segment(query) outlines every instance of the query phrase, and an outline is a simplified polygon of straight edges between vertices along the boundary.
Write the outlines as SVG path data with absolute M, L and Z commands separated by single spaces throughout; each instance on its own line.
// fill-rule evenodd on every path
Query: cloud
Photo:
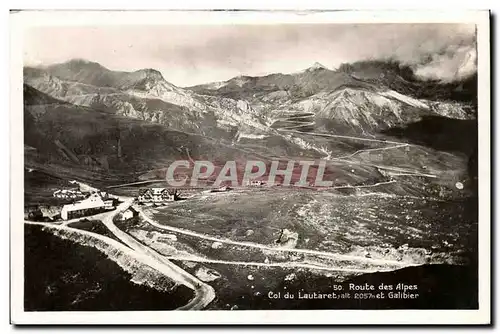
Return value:
M 425 79 L 439 80 L 445 82 L 457 81 L 468 77 L 477 72 L 477 54 L 475 45 L 460 46 L 453 45 L 448 48 L 446 54 L 439 54 L 431 55 L 428 63 L 413 65 L 414 72 L 416 76 Z
M 295 25 L 243 25 L 183 26 L 167 25 L 163 26 L 75 27 L 38 28 L 29 32 L 26 39 L 25 62 L 35 64 L 49 64 L 75 58 L 82 58 L 98 62 L 111 69 L 129 71 L 145 68 L 154 68 L 160 70 L 168 81 L 180 86 L 186 86 L 215 81 L 222 81 L 238 75 L 263 75 L 273 73 L 290 73 L 300 71 L 318 62 L 330 68 L 336 68 L 342 63 L 371 59 L 395 59 L 413 68 L 418 76 L 424 79 L 448 81 L 459 79 L 476 72 L 475 26 L 462 24 L 309 24 Z
M 435 80 L 439 80 L 445 82 L 449 82 L 463 79 L 472 75 L 477 72 L 477 55 L 475 26 L 471 25 L 459 25 L 447 26 L 445 25 L 437 30 L 431 29 L 424 32 L 420 37 L 421 43 L 417 43 L 409 50 L 397 50 L 392 57 L 413 69 L 416 76 L 422 79 Z

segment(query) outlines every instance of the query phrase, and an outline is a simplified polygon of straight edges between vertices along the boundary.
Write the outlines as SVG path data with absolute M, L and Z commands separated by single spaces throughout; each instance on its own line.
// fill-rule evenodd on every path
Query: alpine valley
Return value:
M 33 310 L 53 310 L 53 298 L 60 300 L 59 309 L 85 310 L 106 309 L 162 309 L 166 308 L 211 309 L 414 308 L 477 308 L 477 160 L 477 74 L 453 83 L 420 79 L 411 67 L 392 60 L 365 60 L 330 68 L 318 63 L 296 73 L 237 77 L 190 87 L 178 87 L 168 81 L 168 74 L 149 68 L 132 72 L 114 71 L 89 60 L 77 59 L 48 66 L 24 68 L 24 123 L 25 195 L 26 225 L 27 269 L 45 279 L 31 278 L 25 306 Z M 210 178 L 198 189 L 177 189 L 170 204 L 144 205 L 144 188 L 163 189 L 167 167 L 176 160 L 211 160 L 219 171 L 226 161 L 297 161 L 304 160 L 327 161 L 335 180 L 330 188 L 265 186 L 214 189 Z M 361 305 L 354 299 L 297 299 L 268 298 L 270 291 L 300 295 L 332 293 L 331 285 L 410 284 L 413 277 L 420 277 L 416 300 L 397 299 L 371 300 Z M 64 204 L 54 197 L 57 190 L 78 185 L 77 193 L 99 188 L 120 200 L 116 210 L 81 219 L 60 219 L 53 211 Z M 69 267 L 56 274 L 48 268 L 60 268 L 65 259 L 52 251 L 60 246 L 74 257 L 89 257 L 77 267 Z M 130 300 L 116 294 L 104 283 L 117 273 L 122 273 L 116 284 L 131 295 Z M 43 221 L 33 222 L 33 213 L 43 206 Z M 179 174 L 190 174 L 192 167 L 178 170 Z M 103 306 L 103 300 L 117 301 Z

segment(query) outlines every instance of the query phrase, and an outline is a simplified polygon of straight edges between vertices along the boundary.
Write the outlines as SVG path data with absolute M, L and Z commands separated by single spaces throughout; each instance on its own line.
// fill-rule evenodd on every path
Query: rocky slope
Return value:
M 359 133 L 378 133 L 395 126 L 406 126 L 428 116 L 441 116 L 463 120 L 475 118 L 475 100 L 463 99 L 473 93 L 472 79 L 460 84 L 441 84 L 433 82 L 422 82 L 413 77 L 410 69 L 391 62 L 361 62 L 343 65 L 335 70 L 331 70 L 318 63 L 303 71 L 291 74 L 272 74 L 261 77 L 239 76 L 227 81 L 195 86 L 187 89 L 178 87 L 166 81 L 160 72 L 152 69 L 144 69 L 133 72 L 112 71 L 96 63 L 82 60 L 71 61 L 42 68 L 25 68 L 25 83 L 53 97 L 76 104 L 165 125 L 173 129 L 201 134 L 217 138 L 237 139 L 241 136 L 258 136 L 276 134 L 274 123 L 297 113 L 311 113 L 314 117 L 312 129 L 324 131 Z
M 239 128 L 247 128 L 251 131 L 261 131 L 266 129 L 264 123 L 257 115 L 246 112 L 250 109 L 247 102 L 230 99 L 199 95 L 191 91 L 180 88 L 166 81 L 158 70 L 144 69 L 133 72 L 122 72 L 112 71 L 96 63 L 80 60 L 71 61 L 42 68 L 24 68 L 24 75 L 25 83 L 55 98 L 75 104 L 94 108 L 124 116 L 148 121 L 165 125 L 173 129 L 216 137 L 232 138 Z
M 209 160 L 223 163 L 228 160 L 262 159 L 267 160 L 266 156 L 279 156 L 286 153 L 291 155 L 308 154 L 306 150 L 295 144 L 284 140 L 278 136 L 262 139 L 263 143 L 233 143 L 228 140 L 178 131 L 157 123 L 120 115 L 55 99 L 28 85 L 24 85 L 24 128 L 25 162 L 26 167 L 46 172 L 57 177 L 82 180 L 95 184 L 115 184 L 120 181 L 134 181 L 143 174 L 151 172 L 152 178 L 164 178 L 164 171 L 157 174 L 153 171 L 165 169 L 173 160 Z
M 459 84 L 441 84 L 433 82 L 423 82 L 411 77 L 411 69 L 399 68 L 396 64 L 380 62 L 360 62 L 352 65 L 344 65 L 336 70 L 330 70 L 320 64 L 315 64 L 306 70 L 292 74 L 274 74 L 262 77 L 237 77 L 227 81 L 191 87 L 192 90 L 202 94 L 246 99 L 252 106 L 254 110 L 270 124 L 284 117 L 301 113 L 314 113 L 317 129 L 338 132 L 371 133 L 385 130 L 391 127 L 410 124 L 430 115 L 459 119 L 475 119 L 475 99 L 464 100 L 464 96 L 473 95 L 472 77 L 468 82 Z M 461 95 L 457 93 L 459 89 L 463 89 Z

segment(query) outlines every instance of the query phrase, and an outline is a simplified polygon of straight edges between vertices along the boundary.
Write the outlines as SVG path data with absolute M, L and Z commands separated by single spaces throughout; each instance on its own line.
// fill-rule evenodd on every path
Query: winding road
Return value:
M 354 136 L 340 135 L 328 133 L 321 133 L 310 131 L 301 131 L 295 130 L 295 128 L 307 126 L 313 126 L 315 123 L 313 118 L 311 121 L 298 121 L 293 119 L 297 118 L 301 119 L 314 117 L 314 114 L 308 114 L 304 116 L 301 115 L 284 117 L 276 119 L 276 122 L 289 123 L 293 123 L 293 125 L 283 125 L 275 130 L 292 134 L 296 133 L 302 136 L 313 136 L 331 138 L 336 138 L 347 139 L 355 141 L 363 141 L 383 143 L 389 145 L 381 148 L 364 149 L 358 150 L 351 154 L 338 157 L 328 157 L 326 160 L 352 164 L 371 166 L 385 170 L 397 172 L 401 174 L 394 174 L 394 176 L 400 175 L 419 176 L 424 177 L 437 178 L 437 176 L 429 173 L 423 173 L 419 171 L 395 167 L 393 166 L 381 166 L 361 161 L 349 160 L 362 152 L 380 151 L 396 149 L 407 147 L 420 147 L 417 145 L 404 142 Z
M 302 268 L 317 270 L 345 272 L 362 272 L 366 273 L 380 271 L 376 266 L 388 266 L 398 268 L 419 265 L 412 263 L 383 259 L 368 258 L 363 256 L 349 255 L 305 249 L 274 247 L 252 242 L 231 240 L 195 232 L 190 230 L 160 224 L 144 212 L 141 208 L 137 208 L 140 216 L 144 221 L 157 228 L 206 240 L 245 247 L 249 247 L 266 251 L 313 255 L 340 261 L 350 261 L 364 264 L 356 268 L 347 268 L 303 262 L 287 262 L 273 263 L 230 261 L 219 260 L 196 256 L 189 256 L 185 257 L 164 255 L 142 243 L 131 235 L 117 227 L 113 220 L 120 213 L 128 209 L 134 203 L 134 198 L 117 196 L 121 203 L 112 211 L 91 216 L 60 223 L 41 223 L 25 221 L 25 223 L 48 226 L 60 230 L 67 230 L 96 238 L 128 254 L 140 262 L 153 268 L 172 280 L 193 290 L 195 295 L 186 305 L 182 306 L 177 310 L 203 310 L 216 298 L 215 289 L 171 262 L 171 260 L 205 263 L 217 263 L 229 265 L 265 267 Z M 67 224 L 80 220 L 87 219 L 100 220 L 115 237 L 120 240 L 123 244 L 103 235 L 71 227 Z M 374 268 L 367 268 L 366 265 L 372 265 Z
M 45 226 L 58 230 L 66 230 L 92 237 L 97 239 L 129 255 L 142 263 L 155 269 L 176 282 L 185 286 L 193 290 L 195 294 L 194 298 L 188 303 L 177 310 L 199 310 L 203 309 L 215 299 L 215 292 L 213 288 L 174 264 L 165 257 L 154 250 L 141 243 L 130 235 L 118 228 L 113 221 L 114 217 L 119 213 L 129 208 L 133 202 L 133 198 L 118 197 L 122 202 L 115 210 L 93 216 L 92 218 L 101 220 L 102 222 L 114 236 L 124 243 L 124 245 L 108 237 L 95 233 L 71 227 L 67 225 L 80 219 L 75 219 L 61 224 L 25 221 L 25 224 L 29 224 Z M 91 217 L 82 217 L 81 219 L 89 218 Z
M 122 202 L 113 213 L 105 216 L 102 221 L 105 226 L 117 237 L 132 249 L 146 258 L 151 258 L 161 264 L 160 268 L 162 273 L 180 283 L 194 290 L 196 296 L 189 302 L 178 310 L 200 310 L 205 308 L 215 297 L 215 291 L 210 285 L 206 284 L 174 264 L 163 256 L 154 250 L 141 243 L 133 237 L 120 229 L 114 224 L 113 219 L 116 214 L 129 208 L 133 202 L 134 198 L 129 198 L 119 197 Z

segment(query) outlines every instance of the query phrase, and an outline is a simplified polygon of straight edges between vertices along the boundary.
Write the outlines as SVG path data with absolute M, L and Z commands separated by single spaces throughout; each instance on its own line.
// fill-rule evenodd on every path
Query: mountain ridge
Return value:
M 132 72 L 112 71 L 94 62 L 82 60 L 71 60 L 64 63 L 52 65 L 44 69 L 25 67 L 25 82 L 54 97 L 73 103 L 115 111 L 121 115 L 149 120 L 170 126 L 179 126 L 179 129 L 204 133 L 202 128 L 219 128 L 228 133 L 230 137 L 237 133 L 237 137 L 274 133 L 278 126 L 271 126 L 283 115 L 305 112 L 315 114 L 315 121 L 322 130 L 333 131 L 339 125 L 339 130 L 354 133 L 365 133 L 369 131 L 384 131 L 393 126 L 401 126 L 418 121 L 420 116 L 437 115 L 461 119 L 469 119 L 474 116 L 474 102 L 468 103 L 417 98 L 422 92 L 415 94 L 416 79 L 411 69 L 396 62 L 368 61 L 343 64 L 337 69 L 331 70 L 316 62 L 304 71 L 290 74 L 275 73 L 260 77 L 238 76 L 227 81 L 186 88 L 178 87 L 168 82 L 158 70 L 147 68 Z M 189 114 L 183 123 L 173 124 L 158 116 L 158 112 L 164 113 L 166 109 L 178 114 Z M 196 119 L 210 118 L 212 124 L 196 125 Z M 424 91 L 437 83 L 428 83 L 421 87 Z M 168 104 L 162 105 L 153 101 L 162 101 Z M 144 117 L 153 113 L 157 116 Z M 326 123 L 331 124 L 325 128 Z
M 24 82 L 55 98 L 76 104 L 114 112 L 121 115 L 148 120 L 185 131 L 209 135 L 213 131 L 215 136 L 232 137 L 240 127 L 253 129 L 257 131 L 265 129 L 265 124 L 257 115 L 253 114 L 245 101 L 199 96 L 195 93 L 178 87 L 166 81 L 158 70 L 150 69 L 145 69 L 133 72 L 116 72 L 103 68 L 100 72 L 101 67 L 96 63 L 75 61 L 54 65 L 48 69 L 40 68 L 24 67 Z M 184 119 L 181 123 L 170 122 L 169 117 L 176 119 Z
M 107 169 L 126 173 L 153 169 L 139 177 L 146 178 L 164 173 L 161 165 L 178 158 L 185 158 L 187 146 L 190 157 L 217 161 L 256 158 L 268 160 L 275 159 L 323 159 L 335 161 L 336 157 L 354 157 L 352 164 L 336 162 L 341 184 L 364 183 L 366 178 L 377 181 L 395 173 L 390 166 L 397 162 L 409 176 L 428 175 L 428 168 L 441 176 L 428 188 L 426 179 L 413 179 L 413 183 L 387 187 L 390 193 L 414 195 L 444 185 L 451 188 L 457 178 L 462 178 L 467 168 L 463 153 L 468 154 L 470 142 L 452 146 L 441 143 L 437 149 L 450 150 L 447 160 L 442 162 L 443 154 L 433 148 L 416 150 L 408 153 L 399 147 L 408 147 L 405 141 L 415 141 L 420 145 L 428 145 L 419 122 L 426 117 L 439 116 L 441 124 L 450 118 L 474 120 L 474 115 L 463 102 L 447 102 L 439 99 L 425 100 L 393 90 L 376 74 L 349 69 L 335 70 L 319 67 L 293 74 L 272 74 L 262 77 L 239 76 L 217 86 L 200 89 L 185 89 L 168 83 L 159 72 L 153 69 L 145 69 L 133 72 L 113 72 L 90 62 L 75 62 L 50 70 L 25 68 L 24 82 L 48 95 L 38 97 L 28 87 L 25 92 L 25 99 L 36 101 L 26 106 L 27 132 L 26 144 L 35 149 L 42 158 L 66 164 L 77 164 L 78 168 L 102 172 Z M 370 161 L 370 155 L 357 155 L 358 151 L 380 150 L 385 153 L 377 164 Z M 412 82 L 395 74 L 396 82 L 413 89 Z M 469 123 L 455 122 L 446 131 L 453 134 L 456 128 Z M 400 144 L 395 146 L 390 136 L 400 137 Z M 116 146 L 122 147 L 120 156 L 116 154 Z M 389 168 L 389 172 L 380 173 L 379 168 Z M 63 103 L 55 102 L 49 98 L 61 99 Z M 392 75 L 384 75 L 382 79 L 386 80 Z M 116 87 L 104 86 L 112 82 Z M 136 178 L 137 173 L 126 178 Z

